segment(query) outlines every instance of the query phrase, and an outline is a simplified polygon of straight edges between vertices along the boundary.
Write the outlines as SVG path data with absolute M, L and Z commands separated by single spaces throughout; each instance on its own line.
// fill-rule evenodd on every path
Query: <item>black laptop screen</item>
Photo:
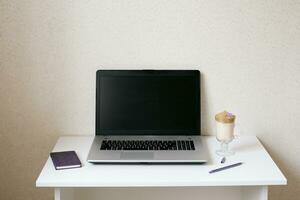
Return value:
M 107 71 L 101 73 L 101 71 L 97 73 L 96 122 L 96 135 L 103 135 L 110 134 L 115 135 L 140 135 L 173 135 L 182 134 L 189 135 L 200 134 L 200 102 L 199 71 L 194 71 L 190 72 L 184 71 L 165 72 L 161 71 L 156 72 L 134 71 L 115 71 L 111 74 Z

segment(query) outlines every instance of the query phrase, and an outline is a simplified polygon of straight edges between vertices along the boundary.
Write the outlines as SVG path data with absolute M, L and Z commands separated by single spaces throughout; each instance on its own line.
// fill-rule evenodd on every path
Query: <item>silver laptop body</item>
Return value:
M 200 135 L 200 72 L 196 70 L 98 70 L 96 81 L 96 135 L 92 143 L 88 156 L 87 161 L 92 163 L 107 164 L 129 164 L 133 163 L 150 164 L 201 164 L 207 162 L 207 149 Z

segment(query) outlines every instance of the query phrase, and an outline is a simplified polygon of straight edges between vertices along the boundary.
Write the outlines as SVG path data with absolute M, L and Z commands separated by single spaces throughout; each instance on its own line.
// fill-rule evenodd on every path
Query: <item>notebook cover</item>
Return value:
M 52 160 L 56 170 L 64 169 L 77 168 L 82 166 L 82 165 L 75 151 L 64 151 L 62 152 L 52 152 L 51 151 L 50 156 Z

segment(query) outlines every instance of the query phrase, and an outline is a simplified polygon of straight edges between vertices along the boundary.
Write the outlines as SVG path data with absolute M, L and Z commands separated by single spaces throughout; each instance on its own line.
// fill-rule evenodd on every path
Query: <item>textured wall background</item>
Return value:
M 80 1 L 60 0 L 47 1 L 29 0 L 0 0 L 0 173 L 0 199 L 52 199 L 52 189 L 35 189 L 35 181 L 47 157 L 59 135 L 90 135 L 94 133 L 95 71 L 100 68 L 139 69 L 143 68 L 168 69 L 198 68 L 202 73 L 203 133 L 213 134 L 213 115 L 225 108 L 237 114 L 243 134 L 254 134 L 258 136 L 288 179 L 288 186 L 271 187 L 270 200 L 296 200 L 300 195 L 300 152 L 299 141 L 300 127 L 299 123 L 300 115 L 300 5 L 299 1 L 287 0 L 244 1 L 238 0 L 229 1 L 217 0 L 204 1 L 198 0 L 153 0 L 149 1 L 127 0 L 84 0 Z

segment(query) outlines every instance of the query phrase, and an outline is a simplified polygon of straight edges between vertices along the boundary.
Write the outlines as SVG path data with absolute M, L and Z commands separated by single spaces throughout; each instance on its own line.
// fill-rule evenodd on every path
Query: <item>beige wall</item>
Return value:
M 0 0 L 0 173 L 0 199 L 52 199 L 52 189 L 35 189 L 35 181 L 50 151 L 59 135 L 90 135 L 94 133 L 95 71 L 100 68 L 115 68 L 126 69 L 130 68 L 179 69 L 198 68 L 202 73 L 203 133 L 213 134 L 213 113 L 227 109 L 237 114 L 243 134 L 254 134 L 258 136 L 288 179 L 288 186 L 271 187 L 270 200 L 296 200 L 300 195 L 300 147 L 299 143 L 300 125 L 300 2 L 291 0 L 251 0 L 247 1 L 183 0 L 109 0 L 71 1 L 67 0 L 43 1 Z

